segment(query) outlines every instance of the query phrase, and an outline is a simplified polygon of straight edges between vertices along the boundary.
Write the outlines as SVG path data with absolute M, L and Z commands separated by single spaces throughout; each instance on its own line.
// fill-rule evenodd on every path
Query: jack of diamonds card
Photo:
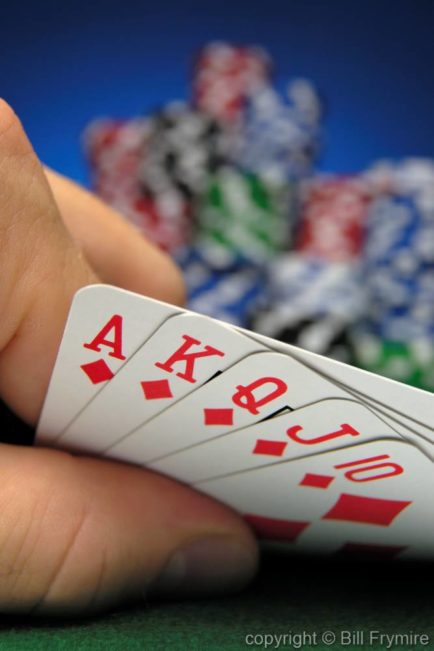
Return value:
M 286 543 L 288 550 L 314 553 L 339 554 L 365 551 L 383 557 L 409 559 L 433 558 L 434 552 L 434 518 L 430 496 L 434 494 L 434 475 L 431 461 L 411 444 L 394 440 L 381 440 L 297 460 L 235 474 L 214 480 L 199 482 L 194 486 L 208 495 L 224 502 L 243 514 L 262 538 Z
M 291 356 L 325 378 L 344 388 L 356 398 L 380 413 L 391 423 L 401 423 L 409 433 L 413 432 L 416 436 L 411 438 L 415 444 L 419 438 L 419 444 L 425 453 L 434 459 L 434 425 L 433 410 L 434 398 L 432 393 L 375 374 L 300 348 L 239 328 L 235 329 L 265 346 L 269 349 Z

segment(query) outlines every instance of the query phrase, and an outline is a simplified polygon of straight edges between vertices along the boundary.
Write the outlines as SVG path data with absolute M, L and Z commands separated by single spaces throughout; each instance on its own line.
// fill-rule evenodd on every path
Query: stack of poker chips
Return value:
M 215 258 L 215 249 L 202 249 L 198 247 L 189 247 L 178 252 L 176 259 L 182 270 L 188 291 L 188 307 L 192 310 L 230 323 L 239 326 L 249 325 L 253 316 L 258 310 L 264 300 L 265 292 L 265 275 L 262 267 L 239 260 L 234 259 L 230 260 L 222 259 L 218 253 Z
M 197 107 L 215 117 L 226 136 L 226 161 L 208 177 L 207 186 L 197 198 L 195 213 L 196 234 L 194 244 L 211 251 L 209 257 L 227 258 L 229 271 L 235 260 L 244 260 L 249 264 L 264 265 L 277 253 L 288 248 L 294 215 L 293 210 L 294 188 L 291 184 L 296 175 L 294 159 L 306 159 L 305 151 L 313 151 L 299 135 L 306 124 L 319 123 L 319 111 L 309 111 L 310 101 L 301 81 L 291 86 L 292 100 L 286 105 L 271 85 L 271 59 L 261 48 L 236 46 L 215 42 L 203 48 L 196 60 L 193 78 L 193 102 Z M 311 129 L 311 139 L 317 136 L 315 129 Z
M 170 102 L 143 118 L 120 122 L 109 120 L 96 121 L 87 130 L 84 141 L 92 171 L 94 189 L 156 244 L 173 254 L 181 261 L 186 277 L 189 307 L 241 325 L 249 325 L 259 287 L 262 287 L 266 265 L 280 253 L 290 248 L 296 217 L 297 182 L 311 172 L 318 148 L 321 113 L 317 94 L 308 81 L 298 80 L 288 84 L 286 95 L 279 95 L 271 84 L 272 61 L 262 48 L 211 42 L 195 58 L 190 102 Z M 227 290 L 231 283 L 238 288 L 236 292 Z
M 262 49 L 213 44 L 204 48 L 196 59 L 192 103 L 171 102 L 147 117 L 121 121 L 105 119 L 91 123 L 83 138 L 93 174 L 93 189 L 157 244 L 174 255 L 184 271 L 188 292 L 188 308 L 302 347 L 429 390 L 434 390 L 434 162 L 420 159 L 378 163 L 366 173 L 355 176 L 312 176 L 320 141 L 321 110 L 317 94 L 308 81 L 296 80 L 280 95 L 271 84 L 271 60 Z
M 367 177 L 378 194 L 369 213 L 363 259 L 363 276 L 368 298 L 367 311 L 352 336 L 356 363 L 364 368 L 425 389 L 434 390 L 434 164 L 429 160 L 409 159 L 399 164 L 381 163 L 368 172 Z
M 354 177 L 320 176 L 304 184 L 294 251 L 284 256 L 279 256 L 268 269 L 267 280 L 268 305 L 256 315 L 252 326 L 261 333 L 346 362 L 351 361 L 351 349 L 348 335 L 352 325 L 361 317 L 365 310 L 366 294 L 361 281 L 360 267 L 366 218 L 371 195 L 367 181 Z
M 349 326 L 363 314 L 365 297 L 361 286 L 359 269 L 357 265 L 329 261 L 292 252 L 277 258 L 267 269 L 266 302 L 256 314 L 253 323 L 254 330 L 266 335 L 345 362 L 350 362 L 350 349 L 348 337 Z
M 306 81 L 298 80 L 288 86 L 286 99 L 278 94 L 271 84 L 271 59 L 261 48 L 231 46 L 219 42 L 204 48 L 196 60 L 193 82 L 193 105 L 215 117 L 226 137 L 226 160 L 209 175 L 203 191 L 195 197 L 195 233 L 193 245 L 206 260 L 207 273 L 203 274 L 203 290 L 197 288 L 194 279 L 197 260 L 185 268 L 191 306 L 213 316 L 230 315 L 227 319 L 240 325 L 251 325 L 252 316 L 263 302 L 258 289 L 264 286 L 268 266 L 277 255 L 289 249 L 296 219 L 297 181 L 310 172 L 318 149 L 320 116 L 319 99 L 312 86 Z M 238 291 L 237 306 L 228 303 L 226 289 L 232 284 Z M 222 301 L 226 306 L 222 313 Z
M 270 56 L 260 48 L 214 43 L 203 48 L 195 60 L 191 102 L 170 102 L 145 117 L 121 121 L 100 119 L 86 129 L 85 144 L 93 173 L 93 188 L 155 243 L 172 253 L 182 266 L 187 284 L 189 308 L 303 347 L 424 388 L 434 390 L 434 166 L 430 161 L 414 159 L 396 163 L 382 162 L 360 176 L 312 176 L 321 140 L 321 107 L 316 90 L 305 80 L 293 80 L 282 94 L 272 84 Z
M 191 207 L 177 187 L 172 185 L 159 192 L 157 188 L 153 191 L 143 192 L 140 173 L 146 144 L 150 136 L 150 128 L 149 121 L 145 119 L 137 119 L 126 121 L 106 120 L 95 120 L 89 125 L 84 134 L 83 142 L 92 172 L 92 185 L 97 194 L 132 223 L 147 237 L 163 249 L 172 253 L 191 239 Z

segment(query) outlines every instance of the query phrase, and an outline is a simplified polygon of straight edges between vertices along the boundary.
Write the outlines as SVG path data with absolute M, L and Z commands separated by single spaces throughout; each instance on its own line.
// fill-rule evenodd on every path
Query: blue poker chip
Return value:
M 388 340 L 407 342 L 434 336 L 434 216 L 432 206 L 419 200 L 421 195 L 412 188 L 402 189 L 395 189 L 393 193 L 384 194 L 374 201 L 367 220 L 366 239 L 363 263 L 363 276 L 369 299 L 365 321 L 378 337 Z
M 242 168 L 274 182 L 284 182 L 290 179 L 298 179 L 310 173 L 319 149 L 321 112 L 317 93 L 308 81 L 298 80 L 289 86 L 286 98 L 280 95 L 270 86 L 265 85 L 258 88 L 251 94 L 246 103 L 241 127 L 234 139 L 235 144 L 233 156 L 236 164 Z
M 352 319 L 361 313 L 364 303 L 362 299 L 363 291 L 360 279 L 360 271 L 357 263 L 333 263 L 317 258 L 311 258 L 295 253 L 290 253 L 279 256 L 267 267 L 267 294 L 270 306 L 275 314 L 279 312 L 285 312 L 302 315 L 304 319 L 333 313 L 345 319 L 348 314 L 348 319 Z
M 243 327 L 249 325 L 252 315 L 258 308 L 264 297 L 265 280 L 263 271 L 258 267 L 237 264 L 220 269 L 210 267 L 200 251 L 196 249 L 190 249 L 183 252 L 178 259 L 182 269 L 187 289 L 187 308 L 196 312 Z
M 257 269 L 246 268 L 235 271 L 214 273 L 203 286 L 197 288 L 188 296 L 188 307 L 193 310 L 230 323 L 239 326 L 247 326 L 250 322 L 252 314 L 256 311 L 263 297 L 264 283 L 261 272 Z
M 222 247 L 213 246 L 212 244 L 208 244 L 199 246 L 195 245 L 178 249 L 175 254 L 175 260 L 182 269 L 188 270 L 192 265 L 201 266 L 208 270 L 219 272 L 234 272 L 249 265 L 248 261 L 240 254 L 236 252 L 228 250 Z
M 268 300 L 257 313 L 253 321 L 253 329 L 263 334 L 342 361 L 349 361 L 348 330 L 352 323 L 362 314 L 364 307 L 364 295 L 357 264 L 334 263 L 314 258 L 309 258 L 296 253 L 279 256 L 268 268 L 266 293 Z

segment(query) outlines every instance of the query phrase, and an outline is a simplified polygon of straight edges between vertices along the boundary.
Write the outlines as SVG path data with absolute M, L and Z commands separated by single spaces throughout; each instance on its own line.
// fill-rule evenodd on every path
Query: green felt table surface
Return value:
M 85 620 L 62 621 L 4 617 L 0 622 L 0 649 L 47 650 L 56 649 L 171 650 L 175 651 L 265 648 L 246 644 L 246 635 L 304 633 L 318 635 L 300 648 L 308 649 L 378 649 L 386 648 L 385 642 L 369 644 L 369 630 L 392 634 L 426 633 L 430 638 L 429 645 L 397 644 L 392 649 L 413 649 L 434 648 L 433 566 L 416 564 L 338 563 L 324 560 L 300 559 L 275 555 L 264 558 L 260 573 L 251 586 L 238 595 L 200 601 L 147 603 L 103 616 Z M 334 630 L 338 638 L 344 630 L 365 632 L 365 643 L 325 645 L 321 640 L 321 633 Z M 282 649 L 297 648 L 288 644 Z

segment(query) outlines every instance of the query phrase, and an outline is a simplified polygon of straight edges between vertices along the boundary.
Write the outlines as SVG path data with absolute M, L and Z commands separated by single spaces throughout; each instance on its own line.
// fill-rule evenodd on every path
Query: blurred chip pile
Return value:
M 84 145 L 91 169 L 94 190 L 154 242 L 175 257 L 184 272 L 191 309 L 429 390 L 434 390 L 434 162 L 422 159 L 378 163 L 356 176 L 319 175 L 314 169 L 321 149 L 322 109 L 318 92 L 307 79 L 289 80 L 282 94 L 273 86 L 273 61 L 262 48 L 213 43 L 203 48 L 194 61 L 190 100 L 169 103 L 144 116 L 122 121 L 103 118 L 90 124 L 84 135 Z

